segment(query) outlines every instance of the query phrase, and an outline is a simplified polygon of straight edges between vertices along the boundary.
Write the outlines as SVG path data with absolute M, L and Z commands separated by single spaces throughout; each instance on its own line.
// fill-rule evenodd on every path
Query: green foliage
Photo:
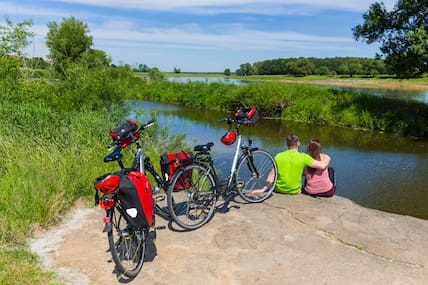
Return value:
M 195 82 L 177 83 L 165 81 L 161 82 L 149 82 L 141 81 L 140 94 L 133 99 L 149 100 L 195 107 L 231 111 L 240 106 L 249 107 L 255 107 L 265 116 L 271 117 L 280 115 L 284 119 L 326 125 L 333 125 L 366 129 L 419 137 L 428 138 L 428 106 L 422 103 L 389 99 L 368 95 L 358 95 L 310 85 L 284 84 L 279 82 L 257 83 L 241 86 L 237 86 L 217 83 L 207 84 Z
M 0 247 L 0 284 L 17 285 L 23 285 L 46 284 L 50 285 L 61 284 L 50 281 L 55 277 L 54 273 L 46 271 L 42 269 L 38 259 L 35 255 L 29 253 L 25 249 L 19 248 L 8 248 Z
M 304 58 L 300 58 L 295 61 L 290 61 L 292 62 L 287 63 L 287 67 L 289 74 L 291 74 L 295 76 L 302 76 L 311 75 L 315 69 L 315 65 L 309 60 Z
M 225 76 L 230 76 L 231 74 L 231 70 L 228 68 L 226 68 L 223 73 Z
M 109 66 L 111 62 L 111 58 L 103 51 L 101 50 L 91 49 L 82 53 L 79 62 L 88 68 L 98 68 L 107 67 Z
M 13 57 L 0 57 L 0 89 L 4 95 L 10 94 L 15 90 L 19 88 L 19 82 L 21 78 L 20 63 L 18 59 Z
M 237 71 L 236 75 L 249 75 L 253 74 L 260 75 L 283 75 L 304 76 L 313 74 L 318 75 L 348 75 L 352 76 L 357 75 L 363 75 L 384 74 L 385 70 L 384 61 L 380 59 L 358 58 L 348 57 L 337 57 L 333 58 L 297 58 L 277 59 L 267 60 L 250 64 L 241 65 L 241 69 Z M 248 70 L 252 71 L 249 73 L 246 71 Z
M 369 44 L 376 42 L 381 43 L 380 50 L 385 57 L 385 62 L 388 68 L 394 73 L 401 77 L 407 78 L 419 76 L 425 72 L 428 72 L 427 58 L 428 50 L 428 19 L 426 16 L 428 12 L 428 7 L 426 1 L 406 0 L 399 0 L 392 11 L 387 11 L 383 3 L 376 2 L 370 6 L 369 10 L 363 14 L 364 23 L 353 28 L 353 32 L 355 40 L 361 40 Z
M 155 67 L 150 69 L 149 74 L 150 79 L 154 81 L 160 81 L 165 80 L 165 75 L 157 68 Z
M 89 36 L 89 30 L 88 25 L 73 17 L 68 18 L 64 18 L 60 24 L 53 22 L 48 23 L 49 30 L 46 37 L 46 44 L 50 51 L 49 57 L 52 59 L 54 68 L 60 75 L 65 75 L 65 71 L 69 66 L 71 64 L 79 61 L 84 53 L 89 52 L 92 42 L 92 36 Z
M 23 55 L 23 51 L 30 43 L 28 38 L 35 34 L 27 30 L 32 26 L 32 22 L 27 20 L 19 23 L 15 24 L 7 17 L 5 19 L 6 25 L 0 25 L 0 57 L 3 57 L 7 55 L 14 55 L 21 56 Z
M 244 63 L 246 64 L 241 64 L 240 67 L 239 71 L 235 72 L 238 74 L 242 76 L 254 75 L 254 70 L 253 66 L 249 63 Z

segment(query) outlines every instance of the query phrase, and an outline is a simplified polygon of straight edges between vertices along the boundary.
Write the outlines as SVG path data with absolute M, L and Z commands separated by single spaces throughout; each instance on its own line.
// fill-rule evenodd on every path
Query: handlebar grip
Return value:
M 143 130 L 152 125 L 157 121 L 155 118 L 150 119 L 146 124 L 141 125 L 137 131 L 137 132 L 141 130 Z
M 151 125 L 157 121 L 155 120 L 157 119 L 153 118 L 152 119 L 148 121 L 145 125 L 145 128 Z
M 116 145 L 118 145 L 119 141 L 118 143 L 118 140 L 116 140 L 114 141 L 108 145 L 108 149 L 110 149 Z
M 222 122 L 228 122 L 226 123 L 230 124 L 236 121 L 234 118 L 230 117 L 227 117 L 225 118 L 220 119 L 217 121 Z

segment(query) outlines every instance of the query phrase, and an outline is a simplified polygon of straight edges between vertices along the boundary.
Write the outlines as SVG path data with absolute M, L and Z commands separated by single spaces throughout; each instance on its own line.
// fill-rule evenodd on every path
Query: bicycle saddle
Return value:
M 109 162 L 119 160 L 122 158 L 121 149 L 120 147 L 117 147 L 112 153 L 108 155 L 104 158 L 104 162 Z
M 204 145 L 197 145 L 194 147 L 194 151 L 210 151 L 212 146 L 214 146 L 214 143 L 212 142 L 210 142 Z

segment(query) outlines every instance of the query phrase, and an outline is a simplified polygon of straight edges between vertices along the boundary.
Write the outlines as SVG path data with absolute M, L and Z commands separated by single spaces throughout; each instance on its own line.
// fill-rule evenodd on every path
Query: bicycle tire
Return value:
M 144 261 L 144 259 L 148 229 L 139 229 L 129 226 L 126 220 L 119 210 L 115 207 L 114 211 L 111 218 L 112 223 L 112 227 L 108 234 L 109 249 L 117 270 L 122 274 L 130 278 L 137 276 L 141 269 Z
M 259 149 L 252 151 L 252 154 L 244 155 L 239 161 L 236 173 L 236 185 L 239 196 L 244 200 L 250 203 L 255 203 L 262 202 L 270 197 L 275 187 L 278 173 L 277 166 L 274 159 L 267 151 Z M 269 174 L 272 169 L 274 169 L 274 179 L 271 183 L 266 191 L 261 192 L 255 190 L 263 188 L 266 184 Z M 249 159 L 253 159 L 253 164 L 256 169 L 256 172 L 252 170 L 248 163 L 250 163 Z
M 168 207 L 170 215 L 174 222 L 184 229 L 189 230 L 194 230 L 200 228 L 210 220 L 214 214 L 216 203 L 216 181 L 212 173 L 205 167 L 199 164 L 194 163 L 187 166 L 180 168 L 173 176 L 170 184 L 168 188 L 167 199 Z

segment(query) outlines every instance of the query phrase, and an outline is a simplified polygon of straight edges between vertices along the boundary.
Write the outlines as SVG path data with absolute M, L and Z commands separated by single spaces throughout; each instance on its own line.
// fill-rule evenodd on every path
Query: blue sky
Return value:
M 242 64 L 278 58 L 301 57 L 317 57 L 321 58 L 340 56 L 363 57 L 374 57 L 378 49 L 378 45 L 368 45 L 354 41 L 351 28 L 363 22 L 362 15 L 376 1 L 366 0 L 349 1 L 327 0 L 132 0 L 62 0 L 40 1 L 36 0 L 4 1 L 0 0 L 1 16 L 9 18 L 15 23 L 25 20 L 33 20 L 31 31 L 36 33 L 27 52 L 27 56 L 44 57 L 50 52 L 44 44 L 49 22 L 61 23 L 63 19 L 73 16 L 87 24 L 93 37 L 93 48 L 103 50 L 112 58 L 112 62 L 119 65 L 128 64 L 135 66 L 139 64 L 146 64 L 150 67 L 156 67 L 165 72 L 178 68 L 183 72 L 222 72 L 227 68 L 234 71 Z M 397 0 L 384 0 L 386 7 L 391 10 Z

